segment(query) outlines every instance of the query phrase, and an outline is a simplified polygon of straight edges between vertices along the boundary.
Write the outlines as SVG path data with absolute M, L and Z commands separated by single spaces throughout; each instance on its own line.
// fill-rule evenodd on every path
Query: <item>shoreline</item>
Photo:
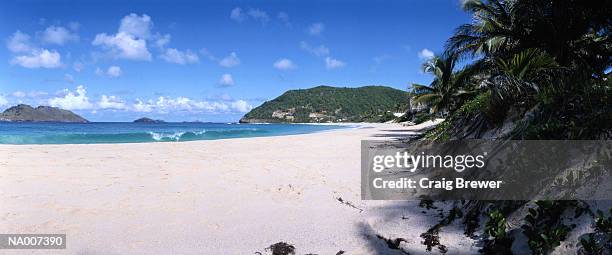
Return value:
M 79 143 L 0 143 L 0 146 L 13 146 L 36 145 L 78 145 L 101 144 L 138 144 L 142 143 L 146 144 L 167 143 L 181 143 L 190 142 L 209 141 L 233 139 L 255 138 L 264 137 L 290 136 L 299 135 L 303 135 L 319 133 L 331 131 L 337 131 L 349 129 L 356 129 L 368 126 L 385 125 L 390 123 L 363 123 L 345 123 L 347 124 L 326 123 L 326 126 L 338 126 L 343 128 L 308 131 L 304 133 L 284 134 L 263 135 L 259 135 L 243 137 L 231 137 L 213 138 L 209 138 L 190 140 L 162 141 L 147 141 L 125 142 L 101 142 Z M 282 123 L 286 125 L 294 124 L 303 125 L 319 125 L 319 123 Z M 248 123 L 248 125 L 268 125 L 263 123 L 256 124 Z M 122 122 L 102 122 L 105 123 L 124 123 Z M 36 122 L 35 123 L 45 124 L 48 122 Z M 228 124 L 226 123 L 213 123 L 216 124 Z M 76 124 L 84 124 L 82 123 L 73 123 Z M 124 122 L 128 124 L 132 122 Z M 62 125 L 66 123 L 58 123 Z M 90 122 L 95 124 L 97 122 Z M 240 124 L 239 122 L 234 124 Z
M 198 254 L 205 250 L 215 253 L 250 254 L 261 252 L 274 243 L 285 242 L 295 245 L 299 253 L 336 254 L 340 249 L 350 254 L 369 254 L 386 247 L 375 235 L 393 235 L 386 228 L 401 225 L 417 234 L 428 230 L 428 220 L 418 217 L 398 223 L 384 220 L 390 211 L 379 207 L 397 203 L 381 201 L 361 201 L 360 196 L 360 145 L 362 139 L 391 139 L 391 135 L 401 136 L 415 132 L 416 127 L 404 127 L 400 124 L 375 124 L 368 128 L 352 128 L 305 134 L 180 142 L 93 144 L 0 145 L 0 172 L 0 205 L 0 231 L 8 233 L 67 233 L 68 248 L 59 254 L 152 254 L 167 253 Z M 414 243 L 422 251 L 421 237 L 415 236 Z
M 429 121 L 417 125 L 409 126 L 405 126 L 401 123 L 367 123 L 363 122 L 361 123 L 339 124 L 334 123 L 324 124 L 323 125 L 331 125 L 346 126 L 345 128 L 339 129 L 333 129 L 319 130 L 306 133 L 288 134 L 284 134 L 265 136 L 237 137 L 222 138 L 179 141 L 163 141 L 131 142 L 120 142 L 114 143 L 110 142 L 106 143 L 68 143 L 46 144 L 4 144 L 0 143 L 0 147 L 7 146 L 50 146 L 73 145 L 110 145 L 133 144 L 161 144 L 194 143 L 212 141 L 246 139 L 260 138 L 281 137 L 299 136 L 332 132 L 338 132 L 347 130 L 366 129 L 374 128 L 395 127 L 406 129 L 406 131 L 410 131 L 414 129 L 420 129 L 425 126 L 430 125 L 434 125 L 440 123 L 443 119 L 438 119 L 434 121 Z M 316 125 L 322 125 L 317 123 L 295 123 L 293 124 Z M 260 125 L 259 123 L 254 125 Z

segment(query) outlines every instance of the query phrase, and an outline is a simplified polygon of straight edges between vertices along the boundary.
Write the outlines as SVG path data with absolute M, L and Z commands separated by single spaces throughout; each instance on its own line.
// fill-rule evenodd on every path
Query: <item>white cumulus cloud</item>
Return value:
M 231 19 L 237 22 L 241 22 L 247 19 L 251 19 L 255 21 L 258 21 L 262 23 L 266 23 L 270 20 L 269 16 L 266 12 L 259 9 L 251 8 L 249 10 L 245 11 L 241 8 L 237 7 L 233 9 L 232 9 L 230 13 L 230 19 Z
M 15 53 L 28 52 L 32 50 L 32 47 L 30 43 L 30 36 L 27 34 L 20 32 L 22 31 L 17 30 L 7 41 L 7 47 L 10 51 Z
M 122 69 L 118 66 L 111 66 L 104 70 L 98 67 L 95 71 L 95 74 L 101 76 L 106 76 L 112 78 L 116 78 L 122 75 L 123 73 Z
M 253 107 L 243 100 L 238 100 L 231 103 L 231 108 L 236 111 L 243 113 L 245 113 L 251 110 Z
M 57 68 L 62 65 L 61 60 L 61 56 L 56 50 L 50 51 L 46 49 L 36 49 L 31 52 L 27 55 L 14 56 L 10 63 L 14 65 L 19 65 L 26 68 Z
M 225 87 L 234 85 L 234 81 L 232 76 L 229 74 L 223 74 L 220 79 L 218 84 Z
M 30 91 L 28 94 L 29 97 L 35 98 L 39 98 L 44 97 L 48 95 L 48 93 L 43 91 Z
M 118 77 L 122 75 L 122 71 L 120 67 L 118 66 L 110 66 L 107 70 L 106 74 L 110 77 L 113 78 L 114 78 Z
M 112 96 L 102 95 L 98 103 L 98 107 L 102 109 L 126 109 L 126 104 L 119 98 L 115 96 Z
M 33 46 L 30 41 L 30 36 L 17 30 L 13 35 L 8 38 L 7 43 L 7 48 L 12 52 L 18 54 L 12 58 L 10 62 L 13 65 L 18 65 L 27 68 L 56 68 L 61 67 L 61 55 L 55 50 L 50 50 Z
M 63 27 L 59 26 L 48 26 L 42 33 L 42 41 L 46 43 L 51 44 L 63 45 L 68 42 L 80 40 L 78 35 Z
M 161 96 L 151 99 L 143 99 L 137 98 L 131 103 L 115 95 L 102 94 L 98 100 L 91 100 L 87 95 L 86 88 L 82 85 L 78 85 L 75 90 L 66 89 L 57 92 L 56 95 L 47 100 L 47 105 L 69 110 L 88 110 L 92 111 L 111 110 L 111 111 L 120 110 L 128 112 L 152 112 L 164 114 L 182 112 L 220 114 L 228 113 L 230 114 L 243 113 L 247 112 L 253 108 L 246 100 L 234 99 L 226 95 L 223 97 L 212 101 L 196 99 L 184 96 L 171 97 L 165 96 Z M 9 100 L 0 93 L 0 106 L 7 105 Z M 17 95 L 21 97 L 33 96 L 20 91 L 14 91 L 13 96 Z
M 154 104 L 152 100 L 150 100 L 147 102 L 145 102 L 140 99 L 136 99 L 136 103 L 134 104 L 133 105 L 133 110 L 137 112 L 150 112 L 153 110 Z
M 267 13 L 264 11 L 257 9 L 249 9 L 249 12 L 248 10 L 247 14 L 256 21 L 261 21 L 259 22 L 265 23 L 269 21 L 269 17 Z
M 273 65 L 276 69 L 283 70 L 289 70 L 297 68 L 297 66 L 289 59 L 284 58 L 276 61 Z
M 12 96 L 20 98 L 22 98 L 26 96 L 26 93 L 22 91 L 14 91 L 12 94 Z
M 160 96 L 155 100 L 150 99 L 145 101 L 136 98 L 136 102 L 132 106 L 132 110 L 136 112 L 152 112 L 163 113 L 180 112 L 184 111 L 194 113 L 211 113 L 215 114 L 220 113 L 242 113 L 247 112 L 253 107 L 243 100 L 235 100 L 230 102 L 204 101 L 197 100 L 181 96 L 174 98 L 164 96 Z
M 326 57 L 325 60 L 326 68 L 329 69 L 333 69 L 340 68 L 345 66 L 345 63 L 342 61 L 335 59 L 334 59 L 330 57 Z
M 230 19 L 234 20 L 235 21 L 240 22 L 244 20 L 245 18 L 245 16 L 241 8 L 237 7 L 233 9 L 232 9 L 230 13 Z
M 159 57 L 166 61 L 170 63 L 183 64 L 191 64 L 199 62 L 199 58 L 198 55 L 190 50 L 182 51 L 173 48 L 169 48 L 164 51 L 164 53 Z
M 171 35 L 167 34 L 163 35 L 157 35 L 155 41 L 155 45 L 158 47 L 163 49 L 170 41 L 171 39 Z
M 49 99 L 48 103 L 52 106 L 70 110 L 82 110 L 93 109 L 94 105 L 90 102 L 86 94 L 86 89 L 81 85 L 79 85 L 74 92 L 67 89 L 63 89 L 64 96 L 60 97 L 56 97 Z
M 309 26 L 308 29 L 308 33 L 311 35 L 319 35 L 324 31 L 325 27 L 326 26 L 322 23 L 318 22 L 319 23 L 314 23 Z
M 316 47 L 314 47 L 310 45 L 306 42 L 305 41 L 301 41 L 300 44 L 300 48 L 310 53 L 319 57 L 329 55 L 330 51 L 325 45 L 320 45 Z
M 144 14 L 140 16 L 134 13 L 132 13 L 122 18 L 118 31 L 132 35 L 136 37 L 145 39 L 149 38 L 153 24 L 151 19 L 149 15 Z
M 147 40 L 150 36 L 152 25 L 151 18 L 145 14 L 140 16 L 133 13 L 122 18 L 121 24 L 116 34 L 110 35 L 105 33 L 97 34 L 92 43 L 95 46 L 100 46 L 108 50 L 111 55 L 117 58 L 120 58 L 134 60 L 151 60 L 151 54 L 147 47 Z
M 426 48 L 425 48 L 418 52 L 418 57 L 421 59 L 426 60 L 430 59 L 434 57 L 434 53 L 430 50 Z
M 232 67 L 237 66 L 240 64 L 240 60 L 235 52 L 231 52 L 230 55 L 224 58 L 219 61 L 219 65 L 223 67 L 228 67 L 228 68 Z
M 114 35 L 108 35 L 104 33 L 100 34 L 97 34 L 92 44 L 96 46 L 102 46 L 110 51 L 110 52 L 114 57 L 133 60 L 151 60 L 151 54 L 148 50 L 146 40 L 137 38 L 132 35 L 122 32 L 119 33 Z

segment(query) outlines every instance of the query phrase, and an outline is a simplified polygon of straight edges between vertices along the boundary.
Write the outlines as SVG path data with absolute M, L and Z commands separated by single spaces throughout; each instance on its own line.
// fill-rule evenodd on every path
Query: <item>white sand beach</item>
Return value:
M 387 238 L 403 237 L 408 241 L 402 245 L 413 254 L 425 253 L 425 248 L 419 235 L 436 222 L 435 211 L 423 213 L 417 202 L 360 201 L 360 140 L 365 139 L 389 139 L 405 137 L 423 126 L 404 127 L 398 124 L 368 124 L 359 128 L 300 135 L 187 142 L 120 144 L 60 145 L 0 145 L 0 233 L 67 233 L 67 250 L 52 251 L 57 254 L 243 254 L 266 253 L 265 248 L 277 242 L 286 242 L 295 246 L 297 253 L 334 254 L 344 250 L 348 254 L 395 254 L 377 234 Z M 448 231 L 440 234 L 443 243 L 448 244 L 450 253 L 471 253 L 477 250 L 470 241 L 463 241 L 463 231 L 458 228 L 456 232 Z M 24 254 L 23 250 L 3 250 L 3 254 Z M 26 253 L 45 254 L 49 252 L 30 250 Z

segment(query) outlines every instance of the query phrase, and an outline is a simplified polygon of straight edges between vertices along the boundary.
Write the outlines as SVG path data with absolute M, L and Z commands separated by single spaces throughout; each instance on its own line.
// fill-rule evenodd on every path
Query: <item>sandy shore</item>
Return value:
M 301 135 L 172 143 L 65 145 L 0 145 L 0 233 L 67 233 L 67 248 L 59 254 L 243 254 L 266 253 L 265 248 L 280 241 L 295 245 L 297 253 L 335 254 L 341 250 L 351 254 L 394 254 L 376 234 L 389 238 L 407 238 L 406 248 L 417 254 L 425 252 L 419 234 L 427 230 L 436 218 L 426 213 L 413 202 L 360 201 L 360 140 L 365 139 L 389 139 L 405 137 L 418 127 L 403 127 L 397 124 L 376 124 L 359 128 Z M 472 252 L 478 249 L 468 242 L 455 241 L 448 250 L 460 252 Z M 441 233 L 442 240 L 462 239 L 462 229 L 456 232 Z M 24 251 L 13 250 L 7 254 L 24 254 Z M 355 207 L 340 202 L 339 198 Z

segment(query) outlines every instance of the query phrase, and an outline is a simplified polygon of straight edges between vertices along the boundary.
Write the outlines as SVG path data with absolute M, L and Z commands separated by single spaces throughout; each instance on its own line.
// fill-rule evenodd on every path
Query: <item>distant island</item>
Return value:
M 289 90 L 275 99 L 266 102 L 250 111 L 240 119 L 240 123 L 259 123 L 263 122 L 278 123 L 309 123 L 332 122 L 381 122 L 390 120 L 394 118 L 393 112 L 405 112 L 410 101 L 410 94 L 405 91 L 383 86 L 367 86 L 356 88 L 345 88 L 326 86 L 318 86 L 308 89 Z
M 88 120 L 68 110 L 47 106 L 39 106 L 35 108 L 26 104 L 21 104 L 9 108 L 0 114 L 0 121 L 23 122 L 62 122 L 85 123 L 89 122 Z
M 133 121 L 135 123 L 165 123 L 165 121 L 161 120 L 157 120 L 145 117 L 141 118 L 140 118 Z

